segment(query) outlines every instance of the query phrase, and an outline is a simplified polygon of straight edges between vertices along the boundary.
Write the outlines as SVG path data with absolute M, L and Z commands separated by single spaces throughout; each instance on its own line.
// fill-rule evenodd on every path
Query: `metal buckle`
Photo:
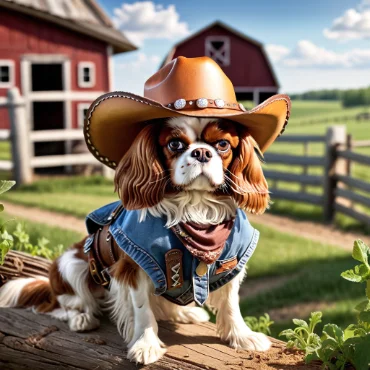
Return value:
M 98 270 L 97 269 L 96 263 L 94 259 L 91 259 L 89 264 L 90 270 L 91 275 L 95 283 L 99 284 L 97 285 L 102 285 L 103 283 L 103 281 L 99 274 Z

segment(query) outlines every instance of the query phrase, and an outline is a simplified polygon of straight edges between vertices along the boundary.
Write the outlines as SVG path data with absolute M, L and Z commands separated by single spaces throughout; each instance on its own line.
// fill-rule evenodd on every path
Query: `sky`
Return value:
M 195 0 L 169 1 L 165 0 L 149 1 L 99 0 L 100 4 L 113 20 L 116 27 L 120 29 L 139 49 L 134 52 L 120 54 L 114 57 L 114 89 L 131 92 L 142 95 L 144 83 L 158 68 L 161 62 L 174 44 L 216 20 L 220 20 L 263 44 L 276 73 L 283 93 L 290 93 L 327 88 L 354 88 L 370 86 L 370 0 L 309 0 L 286 0 L 282 1 L 270 0 Z

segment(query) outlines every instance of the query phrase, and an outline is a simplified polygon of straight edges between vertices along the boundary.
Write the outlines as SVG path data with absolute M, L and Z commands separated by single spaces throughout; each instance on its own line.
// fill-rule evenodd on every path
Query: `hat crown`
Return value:
M 165 105 L 172 103 L 179 99 L 192 100 L 196 100 L 200 98 L 213 99 L 221 99 L 225 101 L 236 101 L 235 91 L 231 82 L 217 63 L 212 59 L 208 57 L 187 58 L 180 56 L 164 66 L 145 82 L 144 89 L 144 96 Z

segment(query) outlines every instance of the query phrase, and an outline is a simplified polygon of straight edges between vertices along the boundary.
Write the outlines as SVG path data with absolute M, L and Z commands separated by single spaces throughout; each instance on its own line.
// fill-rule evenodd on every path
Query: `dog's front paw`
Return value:
M 145 365 L 156 362 L 158 360 L 166 353 L 166 349 L 164 348 L 164 344 L 159 339 L 153 332 L 146 332 L 129 348 L 127 356 L 130 361 L 133 362 L 143 364 Z
M 238 349 L 242 349 L 260 351 L 267 351 L 271 346 L 271 342 L 265 334 L 251 331 L 250 332 L 240 335 L 233 336 L 228 338 L 229 345 L 233 348 Z
M 100 321 L 92 315 L 84 313 L 80 313 L 70 317 L 69 322 L 69 327 L 71 331 L 75 331 L 79 332 L 92 330 L 98 328 L 100 324 Z

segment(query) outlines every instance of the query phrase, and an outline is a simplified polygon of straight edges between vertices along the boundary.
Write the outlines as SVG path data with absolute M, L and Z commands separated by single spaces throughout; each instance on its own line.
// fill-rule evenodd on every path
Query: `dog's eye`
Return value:
M 181 151 L 185 149 L 185 145 L 182 141 L 178 140 L 173 140 L 168 143 L 168 148 L 172 151 Z
M 230 147 L 230 143 L 226 140 L 219 140 L 221 141 L 217 142 L 215 146 L 216 148 L 219 152 L 224 152 L 228 151 Z

